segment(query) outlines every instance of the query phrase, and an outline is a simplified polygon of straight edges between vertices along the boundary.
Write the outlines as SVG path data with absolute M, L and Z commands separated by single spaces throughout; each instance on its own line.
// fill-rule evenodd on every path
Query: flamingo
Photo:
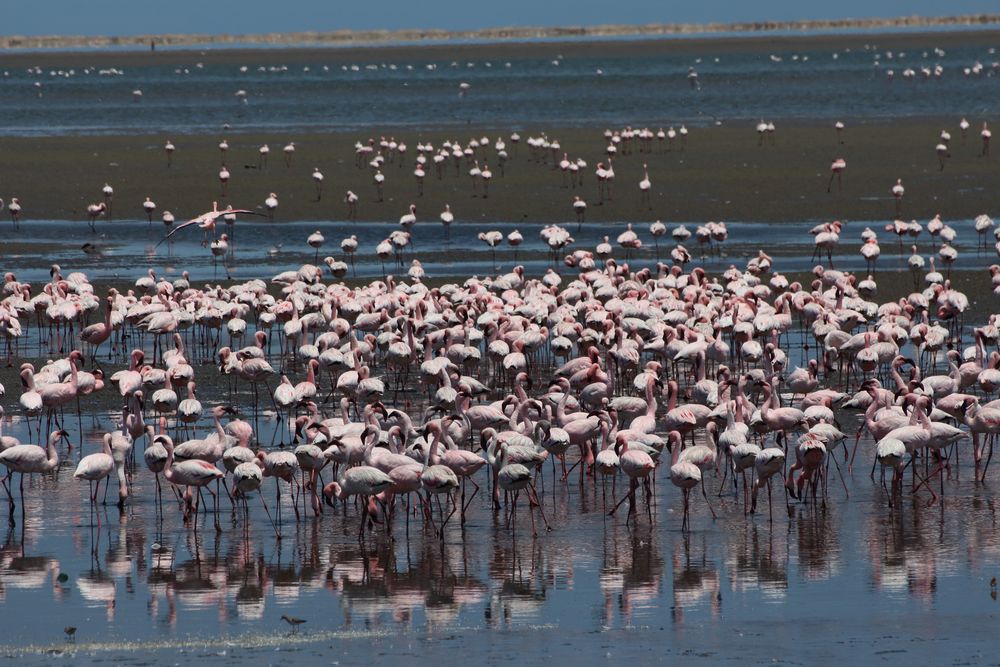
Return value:
M 15 472 L 20 473 L 20 492 L 22 508 L 22 523 L 24 518 L 24 474 L 47 473 L 58 467 L 59 459 L 56 449 L 56 444 L 61 438 L 68 437 L 68 433 L 63 430 L 52 431 L 48 439 L 46 447 L 33 444 L 24 444 L 11 447 L 0 452 L 0 463 L 8 469 L 8 473 L 3 481 L 4 488 L 7 492 L 10 510 L 10 522 L 13 527 L 15 505 L 10 491 L 9 480 Z
M 376 496 L 391 488 L 395 482 L 389 475 L 374 467 L 362 465 L 349 468 L 343 471 L 337 479 L 324 487 L 324 496 L 329 505 L 331 498 L 335 497 L 341 500 L 345 500 L 351 496 L 360 496 L 365 502 L 369 514 L 375 514 L 374 500 Z M 359 540 L 363 539 L 365 528 L 368 522 L 368 516 L 362 518 L 359 534 Z
M 832 159 L 830 167 L 831 175 L 828 183 L 827 192 L 831 192 L 833 182 L 835 177 L 838 184 L 838 191 L 842 191 L 842 175 L 847 165 L 846 160 L 841 157 Z
M 527 490 L 529 511 L 531 519 L 533 536 L 538 536 L 534 518 L 534 507 L 538 506 L 547 531 L 552 529 L 548 523 L 541 505 L 538 501 L 530 470 L 524 465 L 517 463 L 503 463 L 508 455 L 508 447 L 506 443 L 500 442 L 498 462 L 500 466 L 496 481 L 497 485 L 506 492 L 515 494 L 511 509 L 511 517 L 512 529 L 516 532 L 516 512 L 519 495 L 522 490 Z
M 348 206 L 348 219 L 356 219 L 357 213 L 357 203 L 359 198 L 357 194 L 350 190 L 347 190 L 344 197 L 344 201 Z
M 210 231 L 214 233 L 217 221 L 225 216 L 240 214 L 260 215 L 260 213 L 246 209 L 233 209 L 231 206 L 224 210 L 219 210 L 217 202 L 213 201 L 212 206 L 212 210 L 204 213 L 181 224 L 174 228 L 162 239 L 156 245 L 157 247 L 164 242 L 168 240 L 181 230 L 193 226 L 197 226 L 207 234 Z
M 156 209 L 156 204 L 152 201 L 150 197 L 146 197 L 146 198 L 142 205 L 145 213 L 146 213 L 149 223 L 151 224 L 153 214 Z
M 897 218 L 901 217 L 902 199 L 905 193 L 905 189 L 902 184 L 902 180 L 898 178 L 895 184 L 891 187 L 891 192 L 895 200 L 895 214 Z
M 208 487 L 213 482 L 217 482 L 225 476 L 216 466 L 203 460 L 195 459 L 174 463 L 174 447 L 172 441 L 164 440 L 162 444 L 166 450 L 167 456 L 162 473 L 165 479 L 174 485 L 187 487 L 184 496 L 184 515 L 186 519 L 194 512 L 196 517 L 197 506 L 193 501 L 192 488 L 197 488 L 200 496 L 200 489 L 205 487 L 213 497 L 215 512 L 216 530 L 221 531 L 218 521 L 218 500 L 217 493 Z
M 627 498 L 629 502 L 629 518 L 634 513 L 635 493 L 639 480 L 646 481 L 651 472 L 655 469 L 656 465 L 651 456 L 647 453 L 638 449 L 630 449 L 629 441 L 625 440 L 620 444 L 619 461 L 619 465 L 629 478 L 630 484 L 629 490 L 608 514 L 612 515 Z M 647 489 L 647 510 L 648 508 L 648 487 Z
M 445 229 L 446 239 L 450 241 L 450 227 L 454 220 L 454 216 L 452 212 L 449 204 L 445 204 L 445 208 L 440 214 L 440 218 Z
M 690 490 L 702 483 L 702 471 L 694 462 L 679 459 L 682 449 L 681 433 L 673 431 L 668 434 L 668 438 L 672 445 L 671 449 L 672 457 L 670 472 L 671 483 L 682 491 L 683 497 L 683 512 L 682 529 L 687 529 L 689 525 L 689 496 Z M 714 518 L 714 510 L 709 506 Z
M 87 212 L 89 219 L 89 225 L 92 231 L 96 231 L 94 224 L 97 218 L 103 216 L 108 210 L 107 203 L 101 202 L 99 203 L 92 203 L 87 206 Z
M 224 198 L 227 196 L 228 184 L 231 174 L 225 164 L 222 164 L 218 173 L 218 178 L 220 182 L 220 196 Z
M 649 177 L 647 164 L 643 163 L 643 178 L 639 181 L 638 186 L 641 194 L 640 205 L 646 204 L 648 210 L 652 210 L 650 197 L 651 187 L 651 181 Z
M 318 262 L 318 253 L 319 249 L 325 243 L 325 239 L 320 230 L 317 230 L 307 237 L 307 245 L 308 245 L 315 250 L 315 256 L 314 261 Z
M 314 169 L 311 176 L 315 186 L 316 192 L 316 201 L 319 202 L 322 196 L 322 191 L 324 176 L 317 166 Z
M 417 220 L 416 215 L 416 204 L 410 204 L 408 212 L 400 217 L 399 222 L 400 226 L 408 233 L 411 231 Z
M 91 506 L 95 505 L 101 481 L 107 479 L 115 469 L 115 462 L 112 456 L 111 441 L 113 436 L 109 433 L 105 433 L 102 439 L 103 443 L 103 448 L 102 452 L 87 455 L 81 459 L 73 475 L 77 479 L 89 481 L 91 491 L 90 496 Z
M 273 221 L 275 212 L 278 206 L 278 201 L 277 194 L 271 191 L 265 199 L 264 204 L 269 220 Z

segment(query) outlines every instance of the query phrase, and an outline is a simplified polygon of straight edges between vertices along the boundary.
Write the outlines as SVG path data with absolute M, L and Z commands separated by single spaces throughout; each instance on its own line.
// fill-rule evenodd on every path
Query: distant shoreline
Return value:
M 994 27 L 1000 25 L 1000 14 L 974 14 L 960 16 L 928 17 L 912 16 L 885 18 L 692 24 L 682 23 L 634 25 L 605 25 L 582 27 L 515 27 L 457 31 L 431 29 L 379 30 L 352 31 L 348 30 L 231 35 L 183 34 L 151 34 L 128 36 L 0 36 L 0 50 L 20 50 L 132 48 L 148 48 L 151 44 L 169 48 L 227 46 L 369 46 L 480 41 L 485 42 L 505 42 L 548 39 L 635 37 L 644 38 L 720 34 L 763 35 L 782 32 L 838 31 L 919 28 L 966 27 L 971 28 Z

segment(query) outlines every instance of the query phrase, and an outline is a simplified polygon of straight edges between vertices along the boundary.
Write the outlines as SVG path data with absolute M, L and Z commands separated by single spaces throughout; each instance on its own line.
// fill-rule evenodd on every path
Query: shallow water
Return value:
M 13 271 L 21 281 L 48 280 L 51 263 L 58 263 L 64 272 L 83 271 L 93 280 L 133 280 L 142 276 L 148 266 L 170 279 L 186 269 L 195 281 L 226 279 L 241 280 L 271 276 L 312 263 L 329 256 L 346 262 L 352 259 L 340 250 L 340 241 L 356 234 L 359 246 L 347 278 L 371 279 L 390 274 L 404 277 L 414 258 L 419 259 L 428 279 L 461 279 L 524 266 L 528 275 L 539 275 L 550 268 L 568 272 L 561 259 L 578 249 L 592 252 L 607 235 L 616 261 L 642 266 L 671 261 L 669 252 L 676 245 L 669 235 L 678 223 L 670 223 L 658 246 L 646 223 L 632 225 L 644 247 L 627 254 L 615 239 L 626 230 L 626 223 L 600 224 L 567 222 L 563 224 L 575 240 L 554 258 L 539 233 L 545 225 L 529 222 L 452 225 L 449 234 L 439 222 L 418 222 L 413 229 L 413 245 L 402 252 L 402 269 L 392 257 L 383 262 L 375 254 L 376 245 L 401 227 L 395 222 L 378 223 L 329 220 L 273 223 L 240 220 L 232 227 L 219 227 L 230 235 L 230 254 L 213 262 L 213 256 L 203 244 L 203 232 L 190 228 L 182 230 L 166 243 L 159 244 L 165 233 L 162 223 L 131 220 L 98 221 L 93 233 L 84 221 L 31 221 L 23 225 L 24 231 L 8 237 L 4 270 Z M 817 222 L 785 223 L 726 222 L 730 238 L 722 244 L 700 245 L 693 234 L 700 223 L 683 223 L 692 236 L 684 245 L 692 255 L 694 263 L 718 272 L 733 264 L 741 266 L 761 248 L 761 238 L 767 238 L 766 251 L 776 259 L 778 271 L 787 274 L 805 273 L 828 259 L 813 257 L 813 237 L 807 233 Z M 873 271 L 875 277 L 909 274 L 907 263 L 913 243 L 924 258 L 936 257 L 941 242 L 924 231 L 915 239 L 905 236 L 900 244 L 896 236 L 883 231 L 884 222 L 851 221 L 842 230 L 840 245 L 833 257 L 835 269 L 865 274 L 866 262 L 859 253 L 861 232 L 868 226 L 880 234 L 881 255 Z M 946 220 L 959 233 L 953 246 L 960 253 L 955 272 L 983 269 L 995 260 L 992 234 L 984 250 L 970 220 Z M 501 230 L 505 239 L 493 250 L 477 237 L 479 232 Z M 306 238 L 319 229 L 326 239 L 318 253 L 306 244 Z M 505 238 L 516 229 L 524 240 L 516 249 Z M 83 246 L 88 243 L 95 247 L 93 254 L 84 253 Z M 941 272 L 948 270 L 938 261 Z
M 159 516 L 152 477 L 139 461 L 130 499 L 121 513 L 113 504 L 90 510 L 86 486 L 71 479 L 77 460 L 97 447 L 102 433 L 119 420 L 85 405 L 81 433 L 71 412 L 64 421 L 77 448 L 62 446 L 59 470 L 26 483 L 25 522 L 0 530 L 0 605 L 5 631 L 0 654 L 41 663 L 67 657 L 91 661 L 176 663 L 182 656 L 246 664 L 275 659 L 403 662 L 419 655 L 448 660 L 459 654 L 492 665 L 527 655 L 527 662 L 564 659 L 653 661 L 676 655 L 689 661 L 800 664 L 836 660 L 978 664 L 992 658 L 996 643 L 981 627 L 998 610 L 990 580 L 1000 569 L 994 466 L 987 484 L 973 484 L 967 442 L 956 473 L 944 481 L 944 501 L 930 507 L 923 491 L 889 512 L 883 488 L 868 477 L 873 444 L 863 439 L 854 474 L 830 472 L 827 503 L 786 506 L 780 485 L 775 484 L 772 520 L 765 494 L 758 516 L 745 517 L 727 482 L 725 497 L 715 496 L 722 480 L 708 477 L 709 497 L 720 517 L 713 521 L 701 497 L 692 496 L 691 531 L 681 531 L 681 497 L 663 473 L 656 482 L 652 511 L 626 526 L 624 512 L 609 518 L 605 512 L 624 487 L 556 482 L 547 463 L 540 491 L 552 531 L 533 539 L 523 504 L 513 532 L 488 506 L 486 487 L 472 503 L 465 527 L 454 517 L 441 542 L 412 517 L 407 538 L 403 513 L 397 517 L 394 543 L 381 530 L 359 546 L 359 516 L 353 506 L 296 522 L 284 489 L 279 541 L 254 497 L 249 525 L 234 519 L 226 499 L 221 500 L 222 532 L 215 533 L 210 514 L 186 526 L 169 495 Z M 162 231 L 143 222 L 101 222 L 93 235 L 83 223 L 33 222 L 5 266 L 23 280 L 46 281 L 51 261 L 101 280 L 134 280 L 145 265 L 187 267 L 198 282 L 211 279 L 213 266 L 196 230 L 182 235 L 168 256 L 146 254 Z M 238 221 L 231 273 L 238 280 L 271 275 L 313 259 L 303 240 L 318 225 L 333 249 L 347 232 L 359 232 L 358 277 L 382 274 L 371 247 L 397 225 L 335 222 L 280 224 Z M 430 277 L 444 278 L 490 272 L 492 258 L 470 227 L 454 226 L 449 250 L 440 225 L 417 225 L 416 245 Z M 810 269 L 811 224 L 766 226 L 777 269 L 791 273 Z M 762 225 L 733 223 L 722 255 L 705 258 L 714 273 L 759 247 Z M 878 279 L 906 289 L 910 274 L 884 233 Z M 526 240 L 518 260 L 535 276 L 549 265 L 535 225 L 520 225 Z M 197 366 L 204 405 L 229 401 L 214 365 Z M 851 223 L 834 265 L 859 269 L 855 240 L 864 223 Z M 258 441 L 267 448 L 284 437 L 271 411 L 260 419 Z M 28 439 L 9 383 L 7 434 Z M 955 221 L 961 253 L 976 254 L 971 221 Z M 584 224 L 574 247 L 592 248 L 603 232 Z M 107 253 L 102 259 L 84 255 L 77 246 L 96 237 Z M 985 271 L 964 271 L 961 280 L 989 289 Z M 283 613 L 308 621 L 293 635 L 281 620 Z M 853 434 L 860 415 L 844 412 L 841 429 Z M 497 260 L 505 269 L 515 264 L 511 249 L 504 247 Z M 275 482 L 266 480 L 264 497 L 275 510 Z M 62 627 L 78 627 L 74 643 L 64 639 Z M 974 302 L 976 322 L 992 304 Z M 266 250 L 282 238 L 286 242 L 273 258 Z M 234 402 L 249 411 L 245 393 Z M 653 253 L 644 253 L 638 264 L 654 261 Z
M 559 59 L 431 60 L 418 56 L 390 63 L 379 57 L 346 65 L 334 60 L 284 66 L 280 52 L 264 49 L 247 58 L 245 73 L 235 64 L 199 64 L 196 54 L 186 66 L 123 66 L 122 76 L 102 76 L 95 70 L 85 73 L 86 55 L 68 55 L 65 65 L 38 72 L 11 68 L 0 81 L 0 101 L 5 115 L 0 134 L 29 135 L 127 133 L 170 133 L 217 131 L 228 122 L 234 131 L 347 130 L 376 126 L 395 128 L 462 125 L 534 127 L 609 124 L 704 124 L 731 119 L 829 119 L 835 108 L 838 118 L 896 118 L 902 116 L 974 116 L 989 112 L 996 94 L 995 52 L 978 43 L 935 52 L 934 36 L 916 36 L 907 49 L 880 50 L 873 35 L 872 48 L 792 51 L 776 46 L 774 53 L 742 53 L 731 44 L 706 42 L 703 53 L 649 57 L 616 55 L 612 45 L 605 55 L 597 44 L 594 56 Z M 701 88 L 694 91 L 685 78 L 690 65 L 699 71 Z M 941 77 L 922 81 L 921 66 L 933 70 L 938 64 L 945 70 Z M 980 76 L 967 76 L 963 71 L 979 62 L 985 67 Z M 917 76 L 904 81 L 903 70 L 913 67 Z M 471 86 L 467 95 L 458 97 L 460 82 Z M 142 102 L 133 102 L 132 90 L 143 90 Z M 247 92 L 245 105 L 234 95 L 239 89 Z M 894 81 L 887 81 L 887 70 L 895 71 Z M 43 84 L 40 98 L 35 83 Z
M 400 522 L 393 544 L 382 535 L 359 548 L 356 511 L 295 522 L 286 503 L 282 541 L 276 540 L 262 512 L 255 506 L 248 535 L 223 503 L 222 533 L 215 533 L 207 516 L 197 530 L 183 525 L 172 501 L 158 518 L 149 474 L 141 470 L 125 511 L 100 505 L 98 526 L 86 502 L 86 490 L 71 478 L 78 449 L 52 474 L 27 485 L 27 524 L 6 532 L 0 558 L 0 594 L 7 632 L 0 653 L 46 661 L 54 650 L 90 660 L 176 662 L 179 653 L 238 662 L 257 661 L 280 651 L 305 660 L 321 655 L 350 662 L 375 654 L 399 662 L 413 654 L 454 655 L 455 651 L 492 663 L 515 651 L 527 656 L 649 659 L 664 654 L 718 660 L 801 662 L 777 648 L 794 644 L 820 660 L 881 655 L 892 661 L 982 661 L 994 643 L 974 629 L 997 610 L 988 580 L 997 573 L 1000 551 L 992 486 L 971 484 L 967 461 L 960 480 L 947 480 L 945 501 L 929 508 L 921 495 L 889 513 L 881 487 L 867 478 L 867 459 L 847 480 L 849 498 L 832 475 L 827 506 L 797 506 L 787 517 L 781 492 L 776 490 L 773 524 L 766 513 L 746 519 L 733 497 L 710 497 L 721 517 L 713 522 L 699 497 L 693 504 L 692 531 L 682 533 L 678 494 L 661 475 L 653 515 L 627 527 L 623 516 L 607 517 L 601 486 L 553 485 L 547 468 L 543 506 L 555 530 L 532 540 L 523 507 L 514 536 L 481 497 L 473 503 L 465 529 L 453 522 L 442 544 L 413 519 L 408 540 Z M 282 613 L 307 619 L 299 632 L 291 635 L 280 619 Z M 78 627 L 75 644 L 63 640 L 64 625 Z M 100 434 L 86 426 L 88 447 Z M 265 494 L 274 509 L 270 482 Z

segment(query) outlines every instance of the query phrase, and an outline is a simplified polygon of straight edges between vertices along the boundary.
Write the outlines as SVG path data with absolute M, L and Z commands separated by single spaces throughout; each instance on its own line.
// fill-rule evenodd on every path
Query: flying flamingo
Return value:
M 157 247 L 164 242 L 183 229 L 196 225 L 205 232 L 206 238 L 209 231 L 214 234 L 217 221 L 224 216 L 240 214 L 261 215 L 259 212 L 245 209 L 233 209 L 230 207 L 225 210 L 218 210 L 217 203 L 213 201 L 213 206 L 212 210 L 204 213 L 181 224 L 174 228 L 162 239 L 157 243 Z

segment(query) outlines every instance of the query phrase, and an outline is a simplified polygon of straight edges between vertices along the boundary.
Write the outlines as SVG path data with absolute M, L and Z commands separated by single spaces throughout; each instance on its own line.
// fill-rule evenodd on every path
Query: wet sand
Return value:
M 594 167 L 604 156 L 603 128 L 455 128 L 440 130 L 376 128 L 364 132 L 249 135 L 221 131 L 215 135 L 169 137 L 178 148 L 168 169 L 163 147 L 166 136 L 71 136 L 36 138 L 0 137 L 0 196 L 21 198 L 24 219 L 86 220 L 86 204 L 101 200 L 101 188 L 106 181 L 115 187 L 112 218 L 143 219 L 141 204 L 148 195 L 158 204 L 157 216 L 168 208 L 181 220 L 206 210 L 214 199 L 240 207 L 260 207 L 269 191 L 278 193 L 280 202 L 275 221 L 347 219 L 343 193 L 350 188 L 359 195 L 358 218 L 363 221 L 395 221 L 415 202 L 419 221 L 436 221 L 446 202 L 452 206 L 458 223 L 504 221 L 564 222 L 575 219 L 570 204 L 577 193 L 589 203 L 587 222 L 664 220 L 669 221 L 744 220 L 768 222 L 827 219 L 880 220 L 893 218 L 895 208 L 889 191 L 898 176 L 906 187 L 902 217 L 924 219 L 940 213 L 945 217 L 970 217 L 993 210 L 1000 179 L 999 157 L 979 157 L 978 117 L 970 116 L 973 127 L 963 143 L 955 118 L 883 122 L 849 121 L 840 145 L 832 125 L 798 124 L 777 118 L 774 145 L 759 146 L 753 125 L 743 121 L 691 128 L 686 150 L 662 151 L 655 141 L 652 154 L 620 155 L 615 161 L 614 199 L 599 206 Z M 463 142 L 482 135 L 506 139 L 511 157 L 502 176 L 492 146 L 485 152 L 495 176 L 487 199 L 474 195 L 464 161 L 457 176 L 452 162 L 441 181 L 430 166 L 420 198 L 412 171 L 417 141 L 430 141 L 437 147 L 447 138 Z M 378 203 L 369 168 L 355 167 L 353 142 L 383 135 L 397 137 L 409 145 L 405 165 L 387 164 L 384 202 Z M 551 164 L 534 162 L 524 140 L 543 131 L 573 157 L 588 161 L 582 190 L 565 187 L 563 174 Z M 827 194 L 828 166 L 835 155 L 847 159 L 843 191 Z M 225 161 L 232 173 L 227 198 L 220 198 L 218 141 L 226 136 L 231 146 Z M 942 173 L 933 148 L 943 127 L 952 133 L 952 155 Z M 641 205 L 638 187 L 646 161 L 653 185 L 652 207 Z M 317 201 L 311 172 L 317 166 L 325 175 L 323 199 Z M 257 148 L 266 141 L 271 147 L 270 167 L 259 170 Z M 297 148 L 291 169 L 283 163 L 282 146 L 294 140 Z M 513 129 L 523 135 L 517 154 L 507 139 Z

